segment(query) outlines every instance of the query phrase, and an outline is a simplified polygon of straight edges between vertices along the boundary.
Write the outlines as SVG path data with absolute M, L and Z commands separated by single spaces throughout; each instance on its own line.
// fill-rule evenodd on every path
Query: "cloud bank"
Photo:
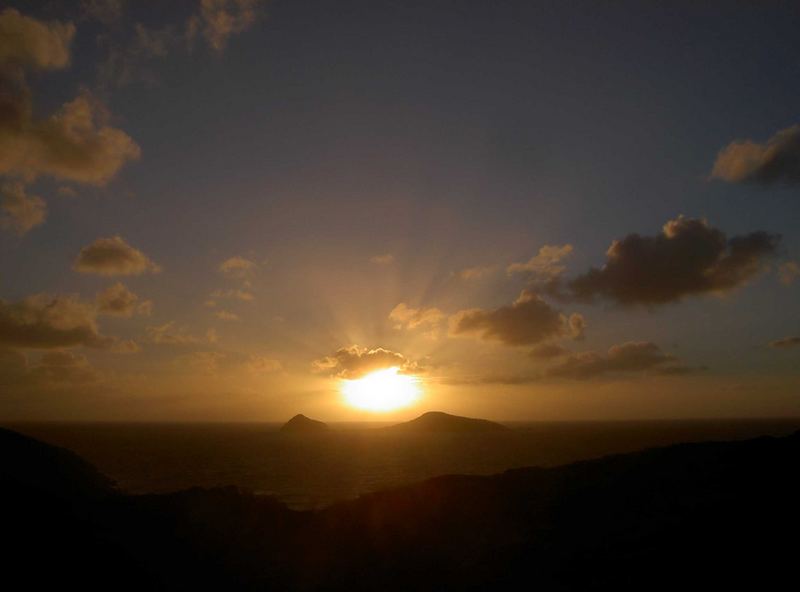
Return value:
M 677 360 L 674 356 L 665 353 L 655 344 L 651 342 L 628 342 L 612 346 L 606 354 L 594 352 L 582 352 L 568 355 L 560 362 L 544 371 L 546 376 L 583 380 L 610 374 L 615 374 L 650 371 L 662 374 L 683 374 L 698 370 L 700 368 L 691 368 L 675 364 Z
M 583 301 L 601 298 L 626 306 L 636 305 L 655 306 L 679 301 L 688 296 L 714 293 L 723 294 L 741 286 L 763 269 L 767 259 L 777 253 L 781 237 L 760 231 L 727 239 L 723 232 L 711 226 L 704 220 L 681 217 L 666 223 L 658 235 L 651 237 L 632 234 L 613 242 L 607 252 L 607 262 L 600 268 L 593 268 L 568 283 L 568 296 Z

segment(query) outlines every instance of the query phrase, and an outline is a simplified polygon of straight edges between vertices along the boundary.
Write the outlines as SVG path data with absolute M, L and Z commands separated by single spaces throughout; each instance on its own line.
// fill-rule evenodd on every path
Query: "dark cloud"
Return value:
M 595 268 L 567 283 L 568 296 L 586 302 L 598 297 L 624 305 L 639 305 L 654 306 L 678 301 L 687 296 L 712 293 L 724 293 L 739 287 L 764 268 L 765 259 L 776 254 L 780 240 L 779 236 L 760 231 L 727 239 L 723 232 L 710 226 L 705 220 L 680 217 L 664 224 L 662 232 L 653 237 L 631 234 L 620 240 L 613 241 L 607 252 L 607 261 L 602 268 Z
M 29 195 L 26 191 L 24 184 L 18 183 L 8 183 L 0 187 L 0 226 L 13 229 L 19 235 L 23 235 L 33 228 L 43 223 L 46 217 L 47 209 L 45 202 L 39 196 Z
M 100 238 L 81 250 L 73 266 L 76 271 L 83 273 L 95 274 L 104 276 L 139 275 L 147 272 L 156 273 L 162 270 L 142 252 L 130 245 L 118 235 L 110 238 Z
M 99 313 L 113 316 L 126 317 L 130 317 L 137 313 L 147 316 L 151 313 L 152 307 L 152 302 L 148 300 L 140 301 L 139 297 L 128 289 L 124 284 L 117 282 L 106 289 L 97 295 L 96 300 L 97 309 Z
M 311 363 L 316 372 L 347 379 L 358 378 L 374 371 L 394 367 L 398 368 L 401 373 L 410 373 L 422 371 L 422 367 L 419 362 L 413 361 L 399 353 L 382 348 L 370 349 L 355 345 L 337 350 L 333 355 L 324 357 Z
M 455 335 L 475 336 L 487 340 L 496 340 L 508 345 L 532 345 L 556 337 L 571 335 L 576 338 L 582 335 L 584 323 L 581 315 L 573 314 L 568 318 L 559 311 L 553 308 L 538 295 L 530 290 L 524 290 L 516 301 L 510 305 L 491 310 L 475 309 L 461 310 L 450 318 L 450 334 Z
M 790 336 L 777 340 L 773 341 L 769 344 L 771 348 L 780 349 L 787 349 L 796 347 L 800 346 L 800 337 L 796 336 Z
M 622 344 L 612 346 L 606 354 L 591 351 L 572 354 L 564 357 L 562 361 L 546 369 L 545 376 L 578 379 L 587 379 L 609 374 L 626 373 L 648 371 L 661 374 L 685 374 L 700 369 L 674 364 L 678 361 L 674 356 L 664 353 L 656 344 L 649 342 L 627 342 Z
M 710 177 L 733 183 L 741 183 L 767 186 L 779 184 L 792 185 L 800 183 L 800 124 L 779 131 L 762 144 L 748 140 L 733 142 L 719 152 Z
M 37 294 L 15 303 L 10 303 L 0 300 L 0 345 L 14 347 L 38 349 L 52 349 L 83 345 L 89 347 L 111 347 L 113 340 L 99 334 L 95 321 L 95 310 L 93 306 L 82 302 L 75 297 L 41 294 Z

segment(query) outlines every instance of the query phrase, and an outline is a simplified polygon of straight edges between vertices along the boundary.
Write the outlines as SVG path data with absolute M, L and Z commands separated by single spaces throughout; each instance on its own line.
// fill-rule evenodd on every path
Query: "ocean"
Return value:
M 107 424 L 43 423 L 8 424 L 3 426 L 76 452 L 113 479 L 122 490 L 135 494 L 172 491 L 194 487 L 233 486 L 275 497 L 295 509 L 315 508 L 377 490 L 389 488 L 444 474 L 490 474 L 525 466 L 549 466 L 679 442 L 744 439 L 765 435 L 784 435 L 800 430 L 800 418 L 793 419 L 612 422 L 546 422 L 510 424 L 509 432 L 464 434 L 446 433 L 396 433 L 371 424 L 332 424 L 328 434 L 281 434 L 278 424 Z

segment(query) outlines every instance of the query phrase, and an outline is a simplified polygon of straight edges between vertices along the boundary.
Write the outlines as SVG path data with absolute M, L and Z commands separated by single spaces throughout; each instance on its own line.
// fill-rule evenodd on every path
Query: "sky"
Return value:
M 165 3 L 116 0 L 8 2 L 0 10 L 0 419 L 79 421 L 283 421 L 298 412 L 327 421 L 404 419 L 430 409 L 500 420 L 580 420 L 800 416 L 800 36 L 800 6 L 793 2 L 642 2 L 198 0 Z M 348 384 L 381 401 L 362 377 L 390 368 L 403 382 L 378 383 L 377 390 L 414 385 L 404 404 L 362 408 L 347 399 Z

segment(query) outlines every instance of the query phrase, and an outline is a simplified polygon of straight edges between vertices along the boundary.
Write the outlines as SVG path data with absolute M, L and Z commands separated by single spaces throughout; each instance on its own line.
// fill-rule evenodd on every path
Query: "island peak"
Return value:
M 505 431 L 509 428 L 501 424 L 484 419 L 472 418 L 454 415 L 438 411 L 429 411 L 410 421 L 394 425 L 390 428 L 407 431 L 432 432 L 492 432 Z
M 282 432 L 315 433 L 323 432 L 328 430 L 327 424 L 317 420 L 312 419 L 302 414 L 298 414 L 293 417 L 285 424 L 280 429 Z

